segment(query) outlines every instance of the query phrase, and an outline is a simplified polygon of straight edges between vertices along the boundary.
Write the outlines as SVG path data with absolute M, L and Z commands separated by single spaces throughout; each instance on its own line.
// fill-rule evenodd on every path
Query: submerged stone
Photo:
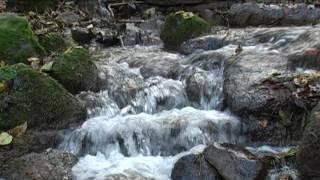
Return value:
M 178 11 L 180 12 L 173 13 L 167 16 L 164 24 L 161 30 L 160 38 L 164 43 L 165 47 L 168 49 L 174 49 L 172 50 L 178 49 L 180 45 L 182 42 L 187 40 L 198 36 L 208 31 L 209 27 L 209 24 L 204 20 L 198 16 L 190 12 Z
M 4 92 L 0 93 L 0 130 L 7 130 L 12 128 L 25 122 L 28 122 L 28 128 L 44 129 L 53 128 L 64 128 L 70 123 L 81 120 L 86 119 L 86 112 L 85 110 L 78 100 L 69 93 L 59 84 L 54 80 L 44 74 L 35 71 L 26 65 L 20 63 L 0 69 L 0 81 L 8 82 L 9 86 Z
M 34 36 L 30 26 L 27 21 L 24 17 L 17 16 L 13 14 L 4 14 L 0 16 L 0 59 L 4 61 L 6 64 L 25 63 L 27 62 L 27 58 L 32 57 L 40 56 L 44 54 L 44 50 L 39 44 L 35 36 Z

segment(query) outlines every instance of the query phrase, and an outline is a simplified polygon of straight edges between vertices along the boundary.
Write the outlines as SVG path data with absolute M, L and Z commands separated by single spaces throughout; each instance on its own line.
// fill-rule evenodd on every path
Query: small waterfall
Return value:
M 84 180 L 91 179 L 140 179 L 169 180 L 171 171 L 175 162 L 183 156 L 192 153 L 201 153 L 207 144 L 218 142 L 225 142 L 242 144 L 245 137 L 240 136 L 242 127 L 239 119 L 231 114 L 223 111 L 225 66 L 229 65 L 229 60 L 235 53 L 236 44 L 240 43 L 244 46 L 242 53 L 266 51 L 289 54 L 305 48 L 301 42 L 303 38 L 309 38 L 308 33 L 317 34 L 316 30 L 309 30 L 306 26 L 297 29 L 287 28 L 250 28 L 233 30 L 226 39 L 230 44 L 214 51 L 197 51 L 187 57 L 177 54 L 166 52 L 157 46 L 143 47 L 144 46 L 110 48 L 99 52 L 95 57 L 101 59 L 97 63 L 99 71 L 99 86 L 102 91 L 97 93 L 89 92 L 84 92 L 77 96 L 87 107 L 89 119 L 76 129 L 66 136 L 59 148 L 74 153 L 80 157 L 78 164 L 73 169 L 74 179 Z M 297 174 L 295 169 L 284 164 L 269 171 L 267 180 L 275 180 L 281 177 L 290 177 L 297 180 Z M 277 155 L 289 149 L 263 146 L 264 147 L 246 148 L 256 155 L 270 154 Z M 309 45 L 318 43 L 318 39 L 310 39 Z M 302 33 L 307 37 L 302 37 Z
M 191 148 L 199 144 L 207 144 L 215 142 L 237 142 L 240 134 L 239 127 L 239 121 L 234 117 L 214 110 L 210 111 L 197 110 L 189 107 L 178 110 L 164 111 L 160 113 L 152 115 L 143 113 L 135 115 L 119 116 L 112 118 L 101 116 L 87 120 L 80 128 L 72 132 L 66 140 L 61 146 L 62 149 L 79 155 L 90 154 L 94 155 L 100 152 L 109 157 L 110 153 L 116 150 L 126 156 L 136 156 L 140 154 L 149 156 L 152 155 L 173 155 Z

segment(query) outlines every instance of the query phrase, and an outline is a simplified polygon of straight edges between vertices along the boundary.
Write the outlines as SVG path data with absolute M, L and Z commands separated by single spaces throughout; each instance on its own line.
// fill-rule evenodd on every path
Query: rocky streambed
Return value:
M 0 130 L 13 134 L 15 127 L 26 121 L 29 127 L 24 134 L 15 136 L 11 144 L 0 147 L 0 179 L 86 179 L 109 180 L 115 179 L 196 180 L 221 180 L 266 179 L 271 180 L 294 179 L 320 179 L 319 158 L 319 91 L 320 26 L 315 24 L 301 26 L 228 28 L 217 26 L 212 27 L 203 19 L 194 18 L 193 13 L 177 12 L 170 15 L 174 18 L 169 25 L 176 24 L 175 15 L 182 19 L 176 20 L 190 29 L 179 32 L 165 25 L 160 28 L 163 19 L 160 14 L 139 24 L 113 25 L 104 24 L 106 19 L 100 21 L 101 25 L 95 20 L 82 17 L 81 11 L 74 10 L 72 16 L 65 14 L 56 19 L 79 16 L 78 24 L 71 23 L 60 33 L 48 34 L 38 27 L 41 22 L 35 14 L 29 14 L 30 28 L 26 20 L 11 14 L 1 15 L 0 33 L 10 32 L 0 44 L 1 58 L 5 63 L 0 70 Z M 242 7 L 253 6 L 246 13 L 257 13 L 253 9 L 261 5 L 236 4 L 230 11 L 244 13 Z M 86 48 L 76 46 L 60 39 L 60 35 L 66 39 L 71 38 Z M 42 59 L 44 66 L 32 62 L 29 67 L 30 56 Z M 48 27 L 59 30 L 59 20 L 52 20 Z M 260 17 L 248 15 L 246 25 L 257 25 L 252 17 Z M 21 56 L 11 54 L 16 47 L 26 47 L 18 49 Z M 190 20 L 200 24 L 205 30 L 196 28 Z M 61 8 L 68 13 L 68 4 Z M 270 10 L 264 6 L 259 13 Z M 315 14 L 319 11 L 312 7 L 311 12 Z M 40 32 L 37 38 L 31 31 Z M 12 24 L 18 26 L 8 31 Z M 22 41 L 20 37 L 25 37 L 25 32 L 28 37 Z M 51 18 L 52 14 L 40 18 Z M 20 32 L 22 26 L 28 30 Z M 199 1 L 187 1 L 193 4 Z M 83 1 L 86 7 L 91 7 Z

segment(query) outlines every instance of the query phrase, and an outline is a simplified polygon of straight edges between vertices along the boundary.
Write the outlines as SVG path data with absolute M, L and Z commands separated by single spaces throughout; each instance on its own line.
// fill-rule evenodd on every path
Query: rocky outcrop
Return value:
M 59 84 L 54 80 L 44 74 L 35 71 L 26 65 L 22 64 L 17 64 L 0 69 L 0 82 L 6 83 L 6 88 L 0 92 L 0 130 L 7 130 L 12 128 L 25 122 L 28 122 L 28 128 L 35 129 L 64 128 L 69 124 L 86 118 L 86 111 L 79 101 L 69 93 Z
M 30 26 L 29 26 L 28 22 L 25 18 L 17 16 L 13 14 L 5 14 L 0 16 L 0 59 L 7 64 L 13 64 L 21 62 L 26 64 L 27 58 L 31 57 L 35 57 L 40 56 L 45 54 L 44 49 L 41 47 L 33 33 Z
M 75 94 L 81 92 L 81 91 L 96 90 L 98 75 L 97 67 L 92 61 L 90 57 L 89 53 L 86 49 L 80 48 L 73 48 L 73 47 L 68 49 L 68 50 L 58 57 L 54 59 L 51 70 L 49 72 L 50 75 L 59 82 L 69 91 Z
M 270 5 L 251 3 L 246 3 L 242 4 L 236 4 L 232 5 L 229 11 L 229 15 L 231 16 L 230 20 L 230 24 L 234 26 L 243 26 L 241 27 L 252 25 L 250 26 L 267 25 L 305 25 L 317 23 L 319 22 L 320 14 L 320 10 L 317 8 L 303 4 L 299 4 L 294 6 L 290 6 L 282 7 L 278 5 Z
M 229 43 L 228 42 L 224 37 L 223 37 L 215 35 L 207 35 L 209 36 L 204 36 L 186 41 L 181 44 L 180 48 L 180 52 L 184 54 L 191 54 L 198 50 L 208 51 L 209 50 L 215 50 L 221 48 Z
M 161 39 L 164 43 L 165 48 L 174 50 L 179 49 L 180 45 L 182 42 L 187 40 L 198 36 L 208 31 L 209 26 L 207 22 L 198 16 L 190 12 L 178 11 L 180 12 L 173 13 L 167 16 L 164 24 L 161 30 L 160 37 Z
M 217 170 L 225 180 L 242 180 L 244 179 L 249 180 L 260 179 L 264 179 L 267 170 L 263 167 L 263 163 L 254 155 L 242 147 L 230 144 L 216 144 L 207 147 L 203 153 L 205 160 Z
M 300 145 L 297 155 L 298 168 L 302 179 L 308 179 L 313 180 L 320 179 L 320 130 L 319 132 L 320 124 L 320 105 L 318 104 L 313 110 L 309 119 L 308 120 L 308 124 L 305 129 Z
M 222 180 L 224 179 L 220 176 L 215 168 L 207 162 L 202 154 L 196 155 L 192 154 L 183 157 L 176 162 L 173 169 L 171 174 L 171 178 L 174 180 Z
M 6 179 L 15 180 L 25 179 L 26 180 L 42 179 L 51 180 L 62 180 L 60 179 L 71 180 L 72 178 L 71 169 L 77 163 L 77 158 L 73 155 L 69 153 L 59 152 L 61 151 L 55 150 L 50 149 L 42 153 L 32 153 L 21 156 L 14 159 L 2 166 L 0 172 L 0 176 Z

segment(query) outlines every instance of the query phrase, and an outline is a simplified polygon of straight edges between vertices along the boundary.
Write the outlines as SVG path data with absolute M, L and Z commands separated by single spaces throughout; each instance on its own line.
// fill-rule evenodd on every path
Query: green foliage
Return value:
M 39 37 L 39 41 L 40 43 L 44 48 L 47 52 L 61 51 L 65 49 L 66 47 L 66 43 L 61 35 L 62 34 L 56 33 L 50 33 Z
M 177 49 L 182 42 L 187 40 L 198 36 L 205 32 L 209 30 L 209 24 L 204 20 L 198 16 L 193 14 L 194 13 L 179 11 L 180 12 L 173 13 L 167 16 L 164 24 L 161 30 L 160 38 L 164 41 L 165 45 L 166 48 L 173 49 Z
M 26 62 L 27 58 L 32 57 L 43 55 L 45 54 L 44 49 L 40 46 L 31 29 L 27 21 L 24 17 L 20 17 L 12 14 L 4 14 L 0 16 L 0 59 L 5 61 L 6 64 L 13 64 L 21 62 L 24 63 Z

